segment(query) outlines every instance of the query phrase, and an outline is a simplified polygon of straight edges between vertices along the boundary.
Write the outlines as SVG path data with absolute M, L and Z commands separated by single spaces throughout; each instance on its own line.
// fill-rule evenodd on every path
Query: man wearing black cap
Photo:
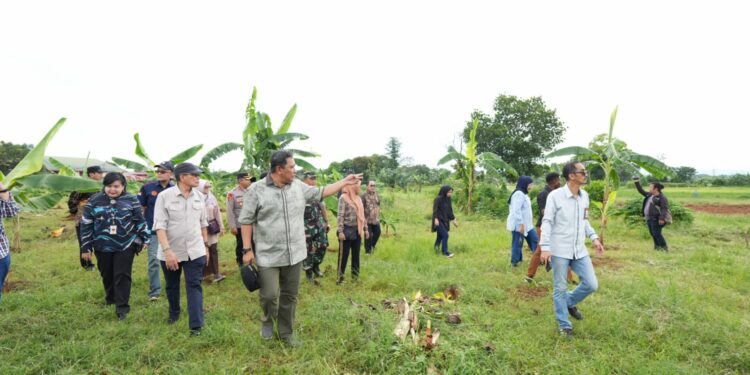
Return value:
M 150 289 L 149 290 L 149 297 L 151 301 L 155 301 L 160 298 L 161 290 L 160 265 L 157 255 L 158 241 L 155 232 L 152 230 L 154 221 L 154 210 L 157 197 L 162 191 L 173 186 L 172 177 L 174 169 L 173 165 L 170 161 L 166 161 L 154 166 L 156 174 L 157 181 L 151 182 L 144 185 L 138 194 L 138 199 L 142 207 L 148 228 L 151 232 L 151 239 L 148 246 L 148 273 Z
M 248 188 L 256 181 L 256 177 L 252 177 L 246 172 L 240 172 L 236 175 L 238 183 L 238 186 L 227 194 L 226 206 L 227 208 L 227 221 L 232 234 L 236 236 L 236 246 L 235 248 L 237 264 L 241 266 L 243 254 L 242 251 L 242 240 L 240 228 L 238 221 L 241 210 L 243 206 L 243 202 L 244 196 Z
M 273 154 L 270 161 L 270 172 L 266 177 L 250 187 L 245 195 L 239 221 L 243 239 L 243 262 L 248 263 L 254 262 L 256 258 L 253 249 L 257 255 L 257 262 L 260 278 L 260 301 L 263 312 L 262 319 L 261 336 L 266 339 L 271 339 L 274 334 L 274 325 L 278 321 L 278 336 L 292 347 L 300 344 L 293 334 L 293 329 L 301 272 L 302 261 L 307 257 L 304 222 L 304 208 L 307 203 L 319 201 L 338 192 L 345 186 L 361 183 L 361 175 L 349 175 L 339 182 L 320 188 L 307 185 L 295 178 L 295 163 L 292 153 L 281 149 Z M 252 249 L 250 239 L 254 234 L 257 248 Z
M 200 335 L 204 322 L 202 289 L 201 284 L 204 268 L 208 261 L 208 223 L 204 196 L 196 188 L 199 184 L 199 178 L 202 171 L 196 166 L 190 163 L 182 163 L 173 168 L 177 185 L 165 190 L 157 196 L 154 212 L 154 220 L 153 229 L 157 234 L 159 245 L 157 256 L 161 262 L 166 282 L 166 292 L 169 305 L 169 316 L 168 323 L 174 324 L 180 317 L 180 278 L 184 271 L 190 330 L 192 336 Z
M 76 230 L 79 247 L 81 246 L 80 229 L 80 223 L 83 213 L 83 208 L 86 204 L 91 196 L 97 192 L 74 192 L 69 195 L 68 204 L 69 213 L 74 216 Z M 100 166 L 89 166 L 86 171 L 89 178 L 96 181 L 102 181 L 104 174 L 104 172 Z M 95 271 L 95 264 L 90 260 L 85 260 L 80 258 L 80 252 L 78 252 L 81 266 L 88 271 Z

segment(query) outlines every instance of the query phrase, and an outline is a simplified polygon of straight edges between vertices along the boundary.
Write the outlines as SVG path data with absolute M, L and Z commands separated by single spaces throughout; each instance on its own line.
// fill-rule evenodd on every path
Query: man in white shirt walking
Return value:
M 585 238 L 590 237 L 598 255 L 603 254 L 604 248 L 588 220 L 589 206 L 589 196 L 580 186 L 587 184 L 587 174 L 584 165 L 574 160 L 563 167 L 563 176 L 567 181 L 566 185 L 549 193 L 541 228 L 542 236 L 540 245 L 542 252 L 541 259 L 543 263 L 551 262 L 553 273 L 553 300 L 555 317 L 559 325 L 559 331 L 562 336 L 569 337 L 573 335 L 573 327 L 568 317 L 570 315 L 581 321 L 583 316 L 576 306 L 590 294 L 598 290 L 598 283 L 591 260 L 585 245 Z M 569 266 L 579 276 L 580 284 L 572 291 L 567 291 L 567 270 Z

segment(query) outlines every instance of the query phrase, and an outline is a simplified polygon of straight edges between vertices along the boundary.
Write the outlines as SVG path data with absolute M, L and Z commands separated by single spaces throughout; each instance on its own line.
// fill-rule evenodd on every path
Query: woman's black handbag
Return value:
M 250 292 L 260 289 L 260 278 L 259 273 L 257 269 L 252 263 L 241 268 L 241 274 L 242 280 L 245 286 L 248 290 Z
M 344 235 L 346 240 L 355 240 L 357 239 L 359 235 L 357 226 L 354 226 L 344 225 L 343 232 Z
M 219 224 L 217 219 L 211 219 L 208 223 L 207 232 L 212 235 L 220 233 L 221 229 L 220 224 Z

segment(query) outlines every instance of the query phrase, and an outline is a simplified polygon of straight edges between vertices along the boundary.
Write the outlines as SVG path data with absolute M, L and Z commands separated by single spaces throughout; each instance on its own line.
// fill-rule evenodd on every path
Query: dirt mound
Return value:
M 716 214 L 750 214 L 750 205 L 736 205 L 714 204 L 685 204 L 686 207 L 696 211 L 709 213 Z

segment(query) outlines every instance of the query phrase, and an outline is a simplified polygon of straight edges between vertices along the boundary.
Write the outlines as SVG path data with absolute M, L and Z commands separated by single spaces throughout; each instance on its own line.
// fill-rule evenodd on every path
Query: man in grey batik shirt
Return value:
M 293 329 L 302 262 L 307 256 L 306 240 L 303 217 L 305 206 L 308 202 L 319 201 L 340 191 L 342 187 L 360 182 L 362 175 L 348 175 L 345 179 L 322 188 L 307 185 L 295 178 L 295 163 L 292 153 L 281 149 L 271 156 L 270 171 L 267 176 L 251 186 L 246 193 L 239 221 L 241 228 L 243 241 L 244 263 L 251 263 L 257 259 L 257 264 L 260 274 L 260 301 L 263 311 L 261 335 L 268 340 L 273 337 L 274 323 L 278 322 L 278 336 L 289 345 L 296 346 L 301 342 L 293 336 Z M 251 235 L 256 243 L 255 256 L 251 248 Z

